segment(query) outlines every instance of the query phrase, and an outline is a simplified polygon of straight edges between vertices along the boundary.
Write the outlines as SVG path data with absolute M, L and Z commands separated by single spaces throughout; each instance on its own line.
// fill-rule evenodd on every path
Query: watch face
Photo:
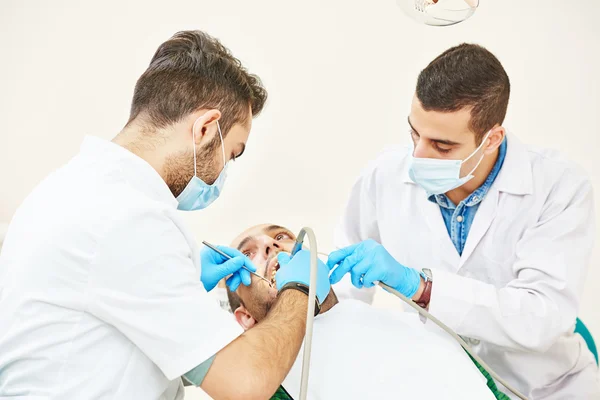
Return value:
M 430 280 L 432 280 L 432 273 L 430 269 L 426 268 L 422 270 L 423 274 Z

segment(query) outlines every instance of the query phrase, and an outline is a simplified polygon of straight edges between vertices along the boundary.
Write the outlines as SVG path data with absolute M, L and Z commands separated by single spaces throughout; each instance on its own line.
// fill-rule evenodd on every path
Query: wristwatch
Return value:
M 309 294 L 309 287 L 306 285 L 302 283 L 296 282 L 289 282 L 283 286 L 279 291 L 277 296 L 280 296 L 285 290 L 292 289 L 300 291 L 308 296 Z M 319 314 L 321 307 L 320 305 L 317 297 L 315 297 L 315 312 L 314 314 L 315 316 Z
M 427 268 L 421 270 L 421 276 L 424 280 L 425 284 L 425 287 L 420 297 L 414 302 L 422 308 L 427 309 L 429 305 L 431 296 L 432 284 L 433 280 L 432 271 Z

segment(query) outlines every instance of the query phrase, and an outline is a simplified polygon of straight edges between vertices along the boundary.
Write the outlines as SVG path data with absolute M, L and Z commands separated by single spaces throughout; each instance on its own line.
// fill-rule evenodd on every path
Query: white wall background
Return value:
M 481 7 L 469 21 L 453 27 L 439 28 L 420 26 L 407 19 L 392 0 L 309 0 L 292 2 L 273 0 L 184 1 L 106 0 L 101 2 L 4 0 L 0 5 L 0 222 L 8 222 L 21 201 L 43 177 L 75 155 L 85 134 L 111 139 L 126 122 L 134 83 L 147 65 L 157 46 L 178 30 L 202 29 L 221 39 L 249 69 L 262 77 L 271 98 L 262 116 L 256 120 L 247 153 L 232 169 L 224 196 L 208 210 L 188 216 L 198 238 L 224 244 L 248 225 L 270 221 L 298 229 L 305 225 L 315 228 L 321 249 L 331 250 L 333 229 L 356 174 L 387 144 L 407 141 L 405 122 L 418 72 L 444 49 L 462 42 L 476 42 L 489 48 L 503 63 L 512 81 L 512 96 L 506 126 L 524 141 L 560 149 L 588 170 L 596 190 L 600 190 L 599 138 L 600 132 L 600 27 L 596 18 L 600 11 L 598 0 L 565 1 L 481 0 Z M 600 339 L 600 245 L 591 262 L 580 315 Z M 385 306 L 390 299 L 381 297 L 379 303 Z M 199 391 L 190 391 L 192 397 L 201 398 Z

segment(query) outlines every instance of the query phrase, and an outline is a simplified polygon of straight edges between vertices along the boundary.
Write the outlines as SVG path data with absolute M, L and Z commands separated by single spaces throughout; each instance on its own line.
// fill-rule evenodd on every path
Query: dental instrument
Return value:
M 202 241 L 202 244 L 206 246 L 226 258 L 229 259 L 233 258 L 220 250 L 215 246 L 205 241 Z M 260 275 L 250 270 L 247 267 L 243 266 L 241 267 L 251 274 L 263 280 L 268 283 L 270 287 L 273 287 L 272 283 L 267 279 Z

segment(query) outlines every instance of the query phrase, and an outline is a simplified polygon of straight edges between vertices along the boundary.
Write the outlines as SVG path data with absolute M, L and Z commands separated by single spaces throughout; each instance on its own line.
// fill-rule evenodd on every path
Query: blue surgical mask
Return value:
M 455 160 L 422 158 L 415 158 L 411 152 L 409 160 L 409 175 L 412 180 L 421 187 L 429 194 L 442 194 L 459 187 L 463 185 L 474 177 L 472 174 L 477 168 L 483 159 L 483 153 L 477 164 L 467 175 L 461 178 L 460 175 L 461 166 L 476 154 L 483 146 L 492 131 L 489 131 L 482 142 L 476 150 L 464 160 Z
M 225 158 L 225 154 L 223 138 L 220 126 L 218 121 L 216 121 L 221 143 L 224 167 L 218 177 L 212 185 L 207 184 L 197 176 L 197 170 L 195 136 L 195 131 L 196 123 L 203 117 L 199 117 L 194 123 L 192 132 L 194 152 L 194 175 L 177 198 L 179 210 L 192 211 L 206 208 L 216 200 L 220 196 L 226 179 L 228 164 Z

